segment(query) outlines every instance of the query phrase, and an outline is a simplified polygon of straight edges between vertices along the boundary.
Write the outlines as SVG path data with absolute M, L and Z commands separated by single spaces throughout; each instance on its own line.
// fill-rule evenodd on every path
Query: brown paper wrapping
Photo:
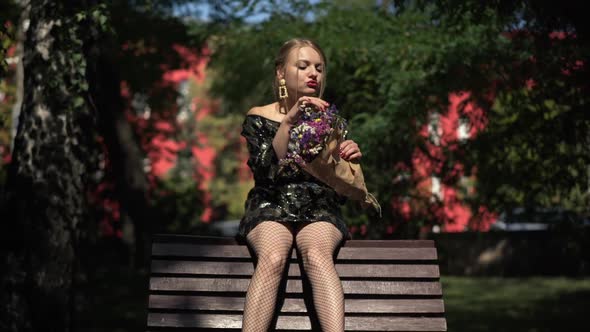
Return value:
M 369 207 L 373 208 L 381 215 L 381 208 L 376 198 L 367 190 L 362 169 L 360 164 L 344 160 L 339 155 L 339 146 L 343 138 L 342 130 L 334 129 L 330 135 L 324 148 L 312 162 L 306 163 L 303 169 L 332 188 L 339 194 L 360 202 L 361 206 L 365 209 Z

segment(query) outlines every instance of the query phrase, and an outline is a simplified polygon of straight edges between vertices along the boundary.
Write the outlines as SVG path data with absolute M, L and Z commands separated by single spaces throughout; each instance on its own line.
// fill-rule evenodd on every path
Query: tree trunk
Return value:
M 111 36 L 100 41 L 90 51 L 89 58 L 93 59 L 89 66 L 90 87 L 92 98 L 99 112 L 99 128 L 104 140 L 116 185 L 117 197 L 121 203 L 121 208 L 132 220 L 135 237 L 134 250 L 134 262 L 136 268 L 146 268 L 149 250 L 151 229 L 157 214 L 149 202 L 148 197 L 149 184 L 143 168 L 143 154 L 135 137 L 133 130 L 125 115 L 125 107 L 120 88 L 121 84 L 120 71 L 115 57 L 120 47 Z
M 24 74 L 22 57 L 23 59 L 23 47 L 27 25 L 29 21 L 30 1 L 22 1 L 18 4 L 22 10 L 18 24 L 16 38 L 16 46 L 15 57 L 18 58 L 16 66 L 16 93 L 15 95 L 16 99 L 12 109 L 12 114 L 10 143 L 10 151 L 13 151 L 14 143 L 14 138 L 15 138 L 18 125 L 18 119 L 22 105 L 24 85 Z
M 94 146 L 94 115 L 86 101 L 85 59 L 82 53 L 83 42 L 89 30 L 89 20 L 75 21 L 75 14 L 84 10 L 73 5 L 64 6 L 61 1 L 39 0 L 31 1 L 30 22 L 24 45 L 24 97 L 2 207 L 3 212 L 0 257 L 2 269 L 0 276 L 0 331 L 71 331 L 75 306 L 73 297 L 77 260 L 78 241 L 84 234 L 87 210 L 85 204 L 86 179 L 95 162 L 96 150 Z

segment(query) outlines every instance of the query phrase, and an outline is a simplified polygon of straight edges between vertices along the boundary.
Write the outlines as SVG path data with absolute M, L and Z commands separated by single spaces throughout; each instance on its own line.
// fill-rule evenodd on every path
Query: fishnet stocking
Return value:
M 268 331 L 270 323 L 272 322 L 278 293 L 278 289 L 285 266 L 288 261 L 288 255 L 291 251 L 293 240 L 293 235 L 288 226 L 275 222 L 267 222 L 261 223 L 248 233 L 247 240 L 250 247 L 254 249 L 257 257 L 257 264 L 249 285 L 247 291 L 242 324 L 242 331 L 247 332 L 257 332 Z
M 297 233 L 296 237 L 297 247 L 302 259 L 305 270 L 311 284 L 313 300 L 320 324 L 323 332 L 344 332 L 344 298 L 342 284 L 334 265 L 333 255 L 336 248 L 342 239 L 342 233 L 332 224 L 328 222 L 314 222 L 305 226 Z

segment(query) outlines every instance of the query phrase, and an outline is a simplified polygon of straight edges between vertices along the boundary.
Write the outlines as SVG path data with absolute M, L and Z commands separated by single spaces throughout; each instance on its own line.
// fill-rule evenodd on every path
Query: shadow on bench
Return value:
M 147 331 L 240 331 L 245 297 L 255 263 L 247 246 L 239 244 L 232 238 L 218 237 L 168 235 L 161 234 L 154 237 L 152 251 Z M 336 267 L 344 289 L 346 331 L 447 331 L 436 249 L 432 240 L 349 240 L 336 254 Z M 284 278 L 280 288 L 276 314 L 273 323 L 277 331 L 321 331 L 313 305 L 310 286 L 294 249 L 288 267 L 288 278 Z

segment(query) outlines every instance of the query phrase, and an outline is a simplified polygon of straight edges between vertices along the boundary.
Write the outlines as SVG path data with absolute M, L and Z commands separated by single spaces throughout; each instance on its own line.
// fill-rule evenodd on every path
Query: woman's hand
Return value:
M 329 104 L 329 103 L 319 98 L 315 97 L 307 96 L 302 96 L 298 100 L 288 112 L 285 116 L 283 120 L 290 126 L 294 126 L 299 119 L 301 115 L 300 105 L 304 105 L 311 104 L 321 111 L 325 111 Z
M 340 157 L 345 160 L 348 161 L 354 162 L 358 162 L 362 156 L 362 154 L 358 145 L 352 140 L 345 140 L 347 141 L 343 141 L 340 145 Z

